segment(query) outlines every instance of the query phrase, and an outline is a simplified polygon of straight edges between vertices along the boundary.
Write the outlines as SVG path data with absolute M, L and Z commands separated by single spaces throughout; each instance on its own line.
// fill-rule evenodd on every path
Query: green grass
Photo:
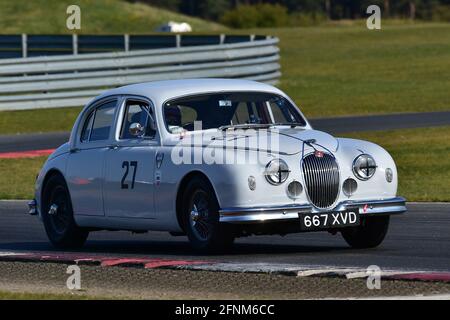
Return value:
M 318 117 L 386 113 L 414 112 L 450 110 L 450 24 L 423 23 L 411 24 L 395 23 L 384 25 L 382 31 L 371 31 L 366 29 L 363 21 L 348 24 L 330 25 L 316 27 L 250 30 L 235 32 L 240 33 L 250 33 L 271 34 L 280 37 L 282 75 L 280 87 L 295 100 L 307 117 Z M 0 112 L 0 134 L 24 132 L 70 130 L 78 109 L 56 109 L 19 112 Z M 90 16 L 85 16 L 87 32 L 105 33 L 107 29 L 98 30 L 95 26 L 89 27 Z M 120 33 L 132 31 L 125 27 L 116 26 L 108 31 Z M 0 0 L 0 15 L 6 15 L 1 6 L 5 7 L 5 1 Z M 112 1 L 108 1 L 116 4 L 112 8 L 125 5 Z M 26 1 L 28 7 L 36 2 Z M 19 0 L 8 6 L 25 1 Z M 62 29 L 61 25 L 52 32 Z M 45 25 L 53 25 L 46 20 Z M 36 27 L 36 31 L 45 32 Z M 214 31 L 208 28 L 201 30 Z M 9 22 L 3 27 L 8 28 Z M 148 30 L 143 26 L 142 31 Z M 105 16 L 102 20 L 108 20 Z
M 381 145 L 390 152 L 396 162 L 399 172 L 399 189 L 398 194 L 404 196 L 410 201 L 450 201 L 450 126 L 427 129 L 416 129 L 355 133 L 348 134 L 344 136 L 372 141 Z M 0 199 L 28 199 L 32 197 L 35 176 L 45 160 L 45 156 L 31 159 L 0 159 L 0 175 L 2 179 L 0 186 Z
M 0 159 L 0 175 L 1 179 L 0 188 L 0 199 L 33 199 L 34 185 L 35 179 L 46 159 L 46 157 L 38 157 L 36 158 L 12 159 Z
M 61 108 L 53 109 L 31 110 L 22 111 L 0 112 L 0 135 L 5 134 L 28 133 L 66 131 L 70 131 L 81 109 L 81 106 L 76 108 Z
M 306 28 L 259 30 L 259 32 L 273 34 L 280 38 L 282 76 L 280 87 L 292 97 L 308 117 L 317 117 L 364 114 L 450 110 L 450 24 L 395 24 L 383 26 L 381 31 L 372 31 L 365 28 L 365 22 L 361 21 L 359 25 L 354 22 L 350 25 L 312 27 Z
M 7 34 L 23 33 L 34 34 L 67 34 L 73 31 L 66 29 L 66 20 L 68 16 L 65 11 L 69 5 L 76 4 L 81 8 L 81 34 L 150 33 L 158 26 L 169 21 L 186 22 L 190 23 L 194 30 L 212 32 L 225 29 L 223 25 L 191 17 L 139 3 L 130 3 L 123 0 L 79 0 L 75 1 L 69 0 L 0 0 L 0 34 Z
M 0 291 L 0 300 L 85 300 L 100 299 L 98 298 L 89 296 L 77 293 L 71 294 L 62 294 L 40 293 L 13 292 Z
M 75 1 L 67 0 L 0 0 L 0 34 L 18 34 L 22 33 L 35 34 L 67 34 L 73 32 L 66 28 L 66 7 L 72 4 L 78 4 L 81 9 L 81 34 L 95 34 L 152 33 L 156 27 L 171 20 L 179 22 L 183 21 L 191 24 L 194 31 L 215 32 L 226 30 L 224 26 L 218 24 L 138 3 L 133 4 L 122 0 L 79 0 Z M 67 131 L 71 129 L 74 121 L 81 108 L 65 108 L 63 109 L 53 109 L 26 111 L 0 112 L 0 134 L 8 134 L 42 132 Z
M 372 141 L 382 146 L 390 152 L 396 162 L 399 175 L 399 187 L 398 194 L 406 197 L 408 201 L 450 201 L 450 126 L 443 127 L 420 129 L 397 130 L 346 134 L 345 137 L 357 138 Z
M 0 291 L 0 300 L 107 300 L 112 298 L 99 297 L 95 296 L 88 295 L 81 291 L 74 291 L 70 293 L 49 293 L 27 292 L 3 291 Z M 113 299 L 118 299 L 117 297 Z

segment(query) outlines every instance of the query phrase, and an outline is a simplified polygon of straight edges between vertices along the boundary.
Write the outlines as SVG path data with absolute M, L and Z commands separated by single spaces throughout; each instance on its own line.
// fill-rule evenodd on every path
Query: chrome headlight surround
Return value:
M 354 159 L 352 167 L 353 172 L 355 176 L 356 177 L 360 180 L 366 181 L 373 177 L 376 171 L 377 166 L 375 161 L 373 157 L 367 154 L 361 154 Z
M 288 166 L 286 162 L 284 160 L 280 159 L 274 159 L 269 162 L 266 166 L 264 174 L 266 179 L 270 184 L 275 185 L 279 185 L 283 183 L 288 179 L 290 171 Z

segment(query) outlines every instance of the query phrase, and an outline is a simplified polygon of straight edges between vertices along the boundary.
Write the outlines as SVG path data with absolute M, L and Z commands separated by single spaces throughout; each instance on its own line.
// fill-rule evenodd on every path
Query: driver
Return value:
M 169 132 L 174 133 L 172 134 L 181 133 L 185 131 L 182 127 L 181 115 L 181 111 L 179 106 L 166 106 L 164 109 L 165 117 L 167 125 Z

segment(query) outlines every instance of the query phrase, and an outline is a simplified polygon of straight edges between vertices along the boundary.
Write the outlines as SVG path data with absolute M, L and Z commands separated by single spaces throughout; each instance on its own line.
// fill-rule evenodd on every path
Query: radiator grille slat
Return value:
M 339 190 L 339 169 L 335 158 L 329 154 L 325 153 L 320 157 L 318 157 L 314 154 L 310 154 L 304 157 L 302 166 L 305 182 L 306 190 L 310 200 L 317 208 L 328 208 L 334 204 L 338 196 Z

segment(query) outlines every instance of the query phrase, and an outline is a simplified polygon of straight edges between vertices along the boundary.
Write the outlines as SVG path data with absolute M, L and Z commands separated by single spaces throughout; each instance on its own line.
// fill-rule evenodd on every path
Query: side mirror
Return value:
M 144 135 L 145 131 L 144 127 L 139 123 L 132 123 L 129 128 L 129 132 L 131 135 L 136 137 L 140 137 Z

